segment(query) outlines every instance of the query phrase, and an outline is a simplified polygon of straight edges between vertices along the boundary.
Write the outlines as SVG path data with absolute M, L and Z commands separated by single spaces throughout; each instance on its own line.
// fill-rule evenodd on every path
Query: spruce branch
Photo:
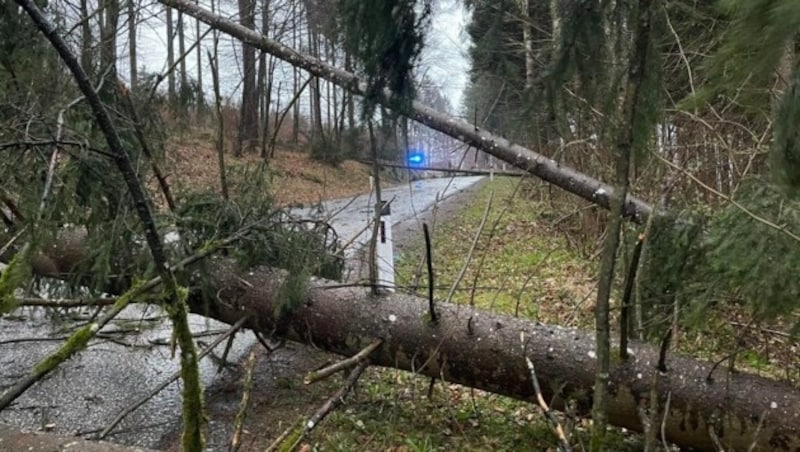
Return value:
M 150 249 L 155 267 L 165 286 L 168 303 L 167 307 L 181 351 L 181 364 L 183 371 L 184 386 L 183 391 L 183 411 L 184 421 L 183 446 L 186 451 L 199 451 L 203 449 L 202 427 L 204 423 L 203 412 L 202 391 L 199 374 L 197 353 L 191 335 L 188 319 L 188 309 L 185 302 L 185 290 L 180 289 L 169 267 L 165 251 L 151 211 L 150 203 L 130 158 L 125 149 L 106 109 L 76 57 L 53 25 L 32 0 L 16 0 L 17 4 L 25 10 L 39 29 L 50 42 L 73 75 L 78 87 L 85 97 L 93 113 L 96 122 L 114 156 L 113 160 L 122 176 L 130 193 L 136 210 L 144 229 L 146 241 Z M 84 347 L 97 330 L 93 330 L 94 325 L 90 325 L 78 332 L 74 338 L 76 343 L 66 342 L 62 350 L 71 354 L 76 350 Z M 61 361 L 56 359 L 54 365 Z

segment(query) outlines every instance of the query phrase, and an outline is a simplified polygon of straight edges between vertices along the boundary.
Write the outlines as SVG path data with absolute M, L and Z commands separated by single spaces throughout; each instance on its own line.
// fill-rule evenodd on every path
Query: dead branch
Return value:
M 324 379 L 338 372 L 355 366 L 362 361 L 366 360 L 369 355 L 379 347 L 382 345 L 383 341 L 379 339 L 375 341 L 353 356 L 338 362 L 319 370 L 308 373 L 304 379 L 304 384 L 308 385 Z
M 241 435 L 243 430 L 251 392 L 253 387 L 252 378 L 253 370 L 255 362 L 255 354 L 252 350 L 249 355 L 245 366 L 246 370 L 243 385 L 243 391 L 242 398 L 240 402 L 240 406 L 234 421 L 234 431 L 230 443 L 229 452 L 236 452 L 241 445 Z
M 178 370 L 147 394 L 142 397 L 122 410 L 113 421 L 98 434 L 96 439 L 105 439 L 117 425 L 126 417 L 148 401 L 181 376 L 181 370 Z M 234 334 L 242 328 L 248 317 L 244 316 L 236 322 L 223 334 L 217 338 L 207 347 L 198 354 L 198 360 L 203 358 L 212 352 L 221 342 Z

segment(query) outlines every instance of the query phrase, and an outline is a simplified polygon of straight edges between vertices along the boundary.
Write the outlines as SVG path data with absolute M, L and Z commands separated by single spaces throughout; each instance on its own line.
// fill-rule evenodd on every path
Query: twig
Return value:
M 19 306 L 44 307 L 49 308 L 65 308 L 86 307 L 105 306 L 112 305 L 119 299 L 116 297 L 107 297 L 84 300 L 76 299 L 68 299 L 50 300 L 39 298 L 26 297 L 17 299 Z
M 21 212 L 8 191 L 0 185 L 0 200 L 7 207 L 14 217 L 17 222 L 25 222 L 26 216 Z
M 434 273 L 432 259 L 431 239 L 427 223 L 423 223 L 423 227 L 426 249 L 428 277 L 429 283 L 428 288 L 429 302 L 429 306 L 431 321 L 434 324 L 438 323 L 438 317 L 435 311 L 434 302 Z
M 661 427 L 661 437 L 664 450 L 669 450 L 669 447 L 667 443 L 666 436 L 666 422 L 668 417 L 670 404 L 671 400 L 671 391 L 668 391 L 665 403 L 664 410 L 664 414 L 662 418 Z
M 233 344 L 235 338 L 235 334 L 231 334 L 228 338 L 225 348 L 221 357 L 218 362 L 217 369 L 217 373 L 220 373 L 226 366 L 227 362 L 227 358 L 229 354 Z
M 12 245 L 22 236 L 24 232 L 27 228 L 27 224 L 17 232 L 15 234 L 8 242 L 1 247 L 0 248 L 0 256 L 3 256 Z
M 758 423 L 756 427 L 756 430 L 753 435 L 753 443 L 748 447 L 748 452 L 754 451 L 757 446 L 757 440 L 758 436 L 762 429 L 766 412 L 763 412 L 759 418 Z
M 453 295 L 464 276 L 472 260 L 473 255 L 480 237 L 484 230 L 489 213 L 493 203 L 494 191 L 491 190 L 489 198 L 480 223 L 475 233 L 465 261 L 460 271 L 452 285 L 445 300 L 446 303 L 450 303 Z
M 713 443 L 716 450 L 720 452 L 725 452 L 725 449 L 720 440 L 716 432 L 713 423 L 708 425 L 707 429 L 709 436 L 712 440 Z
M 653 151 L 651 154 L 655 156 L 660 160 L 672 168 L 683 173 L 693 181 L 705 189 L 724 200 L 730 203 L 735 207 L 753 219 L 777 231 L 785 234 L 793 240 L 800 242 L 800 236 L 799 236 L 786 228 L 756 214 L 744 206 L 723 193 L 706 184 L 694 175 L 664 158 Z
M 330 413 L 343 403 L 345 396 L 351 391 L 358 379 L 369 364 L 367 361 L 360 361 L 350 373 L 342 387 L 327 400 L 309 419 L 306 424 L 302 435 L 297 441 L 306 436 Z
M 306 87 L 312 80 L 314 76 L 309 76 L 306 80 L 297 90 L 284 111 L 281 114 L 278 119 L 269 144 L 269 157 L 273 159 L 275 151 L 277 137 L 286 116 L 293 107 Z
M 241 437 L 246 417 L 247 410 L 253 385 L 252 378 L 253 370 L 255 362 L 255 352 L 251 350 L 246 363 L 246 371 L 243 386 L 243 391 L 242 398 L 240 402 L 240 406 L 234 421 L 234 430 L 229 448 L 229 452 L 236 452 L 241 445 Z
M 495 219 L 486 239 L 487 243 L 490 243 L 493 239 L 498 229 L 500 221 L 503 218 L 510 208 L 511 202 L 518 192 L 523 182 L 527 179 L 523 177 L 517 182 L 511 195 L 508 197 L 503 209 Z M 475 306 L 475 298 L 478 285 L 478 281 L 488 253 L 482 253 L 481 258 L 477 265 L 470 292 L 470 306 Z
M 124 101 L 123 104 L 130 114 L 136 138 L 145 156 L 149 162 L 170 211 L 175 211 L 176 204 L 172 195 L 170 187 L 149 146 L 143 130 L 143 124 L 139 116 L 130 96 L 130 90 L 125 85 L 124 81 L 118 78 L 118 82 L 120 95 Z
M 299 421 L 284 431 L 279 437 L 274 440 L 266 450 L 268 452 L 279 450 L 294 450 L 305 437 L 312 432 L 315 427 L 320 424 L 325 417 L 343 403 L 345 397 L 354 386 L 359 377 L 368 366 L 368 361 L 361 361 L 352 370 L 345 381 L 342 387 L 333 394 L 309 419 L 301 430 L 300 428 L 301 422 Z
M 181 377 L 181 370 L 178 370 L 151 391 L 121 411 L 113 421 L 99 433 L 96 439 L 104 439 L 122 420 L 165 388 L 174 381 Z M 203 358 L 207 355 L 224 340 L 239 330 L 249 317 L 244 316 L 233 325 L 223 334 L 210 343 L 211 344 L 198 354 L 198 360 Z
M 273 452 L 279 450 L 281 450 L 281 446 L 285 443 L 291 434 L 299 429 L 302 424 L 302 419 L 299 419 L 293 424 L 282 432 L 266 449 L 265 452 Z
M 670 341 L 672 337 L 673 333 L 673 329 L 671 326 L 667 331 L 662 341 L 660 346 L 659 359 L 657 369 L 660 372 L 667 372 L 666 359 L 667 352 L 669 348 Z
M 382 345 L 383 341 L 379 339 L 373 342 L 353 356 L 335 363 L 322 369 L 321 369 L 308 373 L 304 379 L 304 384 L 308 385 L 324 379 L 333 374 L 345 369 L 347 369 L 355 366 L 366 359 L 369 355 Z
M 750 329 L 757 329 L 761 332 L 786 338 L 791 338 L 792 336 L 791 334 L 786 332 L 762 327 L 755 326 L 750 323 L 745 324 L 745 323 L 734 321 L 729 321 L 727 322 L 733 326 Z
M 529 274 L 521 286 L 517 294 L 515 305 L 514 316 L 519 318 L 519 312 L 520 302 L 529 282 L 537 275 L 537 272 L 542 265 L 547 262 L 552 255 L 558 248 L 558 246 L 554 247 L 533 266 L 525 270 L 529 273 Z M 498 287 L 490 289 L 499 292 L 503 287 Z
M 645 234 L 639 234 L 625 279 L 623 293 L 620 308 L 620 336 L 619 355 L 622 360 L 628 359 L 628 345 L 630 330 L 630 312 L 632 307 L 631 303 L 633 291 L 640 259 L 645 238 Z
M 560 441 L 559 450 L 566 452 L 570 452 L 571 449 L 567 435 L 560 423 L 544 399 L 536 374 L 534 364 L 530 358 L 526 356 L 525 359 L 531 375 L 532 382 L 538 403 L 548 420 L 553 426 L 554 430 Z M 525 353 L 525 340 L 524 333 L 521 333 L 520 338 L 523 345 L 523 353 Z

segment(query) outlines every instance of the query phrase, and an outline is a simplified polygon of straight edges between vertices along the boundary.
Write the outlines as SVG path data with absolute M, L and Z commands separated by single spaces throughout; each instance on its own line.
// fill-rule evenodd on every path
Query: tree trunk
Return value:
M 203 119 L 205 106 L 204 91 L 202 73 L 202 62 L 203 58 L 202 53 L 202 45 L 197 45 L 196 48 L 197 74 L 197 82 L 198 90 L 196 94 L 196 125 L 203 125 Z M 201 30 L 200 21 L 196 19 L 195 24 L 196 39 L 201 40 Z M 198 4 L 199 0 L 197 0 Z
M 178 52 L 180 60 L 179 65 L 179 75 L 180 79 L 179 94 L 181 107 L 180 114 L 182 119 L 185 119 L 187 103 L 188 78 L 186 67 L 185 32 L 184 19 L 182 12 L 179 11 L 177 17 Z
M 255 47 L 242 42 L 242 56 L 243 78 L 238 142 L 234 154 L 238 156 L 257 145 L 259 124 L 258 117 L 258 99 L 256 91 L 256 66 Z M 239 12 L 241 25 L 253 33 L 255 28 L 254 7 L 255 0 L 238 0 Z
M 128 0 L 127 4 L 128 10 L 128 22 L 129 56 L 130 84 L 131 88 L 135 90 L 138 84 L 138 72 L 137 49 L 137 22 L 138 18 L 136 0 Z
M 80 3 L 81 25 L 81 52 L 80 56 L 83 69 L 91 80 L 94 76 L 93 63 L 93 52 L 92 48 L 93 40 L 91 26 L 91 22 L 89 13 L 88 0 L 81 0 Z
M 612 186 L 544 156 L 477 127 L 467 122 L 442 113 L 415 101 L 410 109 L 401 113 L 427 126 L 492 155 L 582 198 L 609 209 L 614 190 Z M 358 95 L 365 94 L 366 85 L 353 74 L 306 55 L 214 14 L 207 10 L 189 3 L 185 0 L 159 0 L 164 4 L 178 8 L 223 32 L 246 42 L 291 64 L 338 85 Z M 646 221 L 652 210 L 649 204 L 633 196 L 626 196 L 624 215 L 639 223 Z M 387 91 L 379 101 L 388 105 L 389 96 Z
M 261 52 L 259 56 L 257 84 L 257 90 L 259 102 L 259 110 L 261 123 L 260 157 L 266 159 L 267 157 L 267 147 L 266 145 L 269 134 L 270 118 L 269 114 L 271 101 L 272 70 L 273 68 L 271 57 L 268 61 L 266 52 Z M 269 10 L 270 4 L 270 0 L 263 0 L 261 6 L 261 31 L 264 36 L 269 36 L 270 18 Z
M 292 128 L 292 141 L 296 146 L 299 141 L 300 106 L 298 100 L 292 104 L 292 117 L 293 121 Z M 292 44 L 293 48 L 297 48 L 298 40 L 298 21 L 297 0 L 292 0 L 292 11 L 291 15 L 292 29 Z M 297 93 L 300 86 L 300 78 L 299 69 L 293 65 L 293 92 Z
M 535 61 L 533 37 L 533 24 L 530 15 L 530 9 L 529 0 L 518 0 L 518 8 L 520 9 L 523 35 L 523 48 L 525 63 L 525 89 L 529 90 L 533 88 L 535 76 Z
M 348 128 L 352 130 L 355 128 L 355 104 L 354 93 L 346 91 L 342 93 L 346 96 L 347 110 Z M 352 73 L 354 70 L 352 66 L 352 58 L 349 52 L 345 51 L 345 71 Z
M 376 338 L 384 339 L 384 345 L 371 355 L 371 364 L 401 369 L 523 400 L 534 401 L 534 392 L 525 357 L 533 359 L 546 400 L 554 400 L 554 408 L 562 409 L 566 400 L 585 415 L 591 406 L 595 372 L 595 342 L 591 332 L 540 324 L 532 321 L 484 312 L 461 305 L 437 303 L 438 325 L 428 323 L 428 300 L 403 294 L 374 297 L 365 289 L 339 286 L 320 280 L 312 283 L 305 302 L 292 319 L 287 338 L 346 356 L 352 356 Z M 712 373 L 713 364 L 675 355 L 667 360 L 668 371 L 660 375 L 659 396 L 670 397 L 669 415 L 664 422 L 665 439 L 682 446 L 714 450 L 713 435 L 732 450 L 746 450 L 753 444 L 756 450 L 796 450 L 800 445 L 800 392 L 786 384 L 751 375 L 718 368 Z M 284 275 L 282 271 L 262 268 L 239 273 L 232 266 L 224 266 L 214 272 L 216 283 L 215 292 L 224 303 L 208 304 L 199 292 L 189 296 L 193 311 L 233 324 L 246 314 L 253 315 L 248 327 L 267 333 L 275 328 L 275 308 Z M 610 424 L 642 431 L 638 408 L 648 402 L 659 351 L 648 345 L 633 342 L 629 360 L 612 362 L 607 412 Z
M 535 393 L 525 358 L 533 360 L 545 400 L 552 400 L 553 409 L 564 410 L 566 402 L 582 416 L 590 413 L 596 366 L 593 332 L 542 324 L 535 321 L 490 313 L 463 305 L 435 302 L 438 323 L 430 324 L 427 299 L 401 293 L 373 296 L 369 288 L 344 286 L 337 282 L 312 279 L 303 304 L 293 313 L 285 338 L 344 356 L 352 356 L 379 337 L 385 343 L 369 357 L 372 365 L 396 368 L 522 400 L 534 401 Z M 728 367 L 677 355 L 666 357 L 666 372 L 656 370 L 660 350 L 642 342 L 629 342 L 628 360 L 611 360 L 607 409 L 608 423 L 637 431 L 643 431 L 640 409 L 649 404 L 654 378 L 658 375 L 657 397 L 671 400 L 662 426 L 666 440 L 685 447 L 715 451 L 715 440 L 730 450 L 797 450 L 800 446 L 800 391 L 788 384 L 746 373 L 730 372 Z M 245 315 L 251 317 L 244 326 L 269 335 L 275 329 L 285 271 L 262 267 L 240 270 L 231 261 L 219 260 L 213 262 L 203 286 L 191 289 L 188 301 L 191 311 L 232 325 Z M 45 247 L 51 255 L 32 260 L 34 273 L 64 277 L 85 257 L 84 234 L 71 234 L 55 246 Z M 215 293 L 212 304 L 204 294 Z
M 116 86 L 117 40 L 117 28 L 119 20 L 120 8 L 119 0 L 102 0 L 100 4 L 102 14 L 100 36 L 101 41 L 100 48 L 100 67 L 101 73 L 107 74 L 108 80 L 113 86 Z
M 173 14 L 172 8 L 167 8 L 166 24 L 167 42 L 167 62 L 168 72 L 167 76 L 168 80 L 168 93 L 167 97 L 170 107 L 174 109 L 176 97 L 176 82 L 173 68 L 175 59 L 174 58 L 174 50 L 173 39 L 174 35 Z

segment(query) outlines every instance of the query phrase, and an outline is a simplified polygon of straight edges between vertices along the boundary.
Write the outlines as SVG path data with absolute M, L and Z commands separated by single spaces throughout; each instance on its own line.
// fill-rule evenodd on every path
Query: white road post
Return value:
M 376 253 L 378 279 L 377 284 L 381 293 L 391 293 L 395 292 L 394 260 L 393 251 L 390 204 L 385 201 L 381 201 L 381 207 L 379 230 L 379 236 L 377 240 Z

